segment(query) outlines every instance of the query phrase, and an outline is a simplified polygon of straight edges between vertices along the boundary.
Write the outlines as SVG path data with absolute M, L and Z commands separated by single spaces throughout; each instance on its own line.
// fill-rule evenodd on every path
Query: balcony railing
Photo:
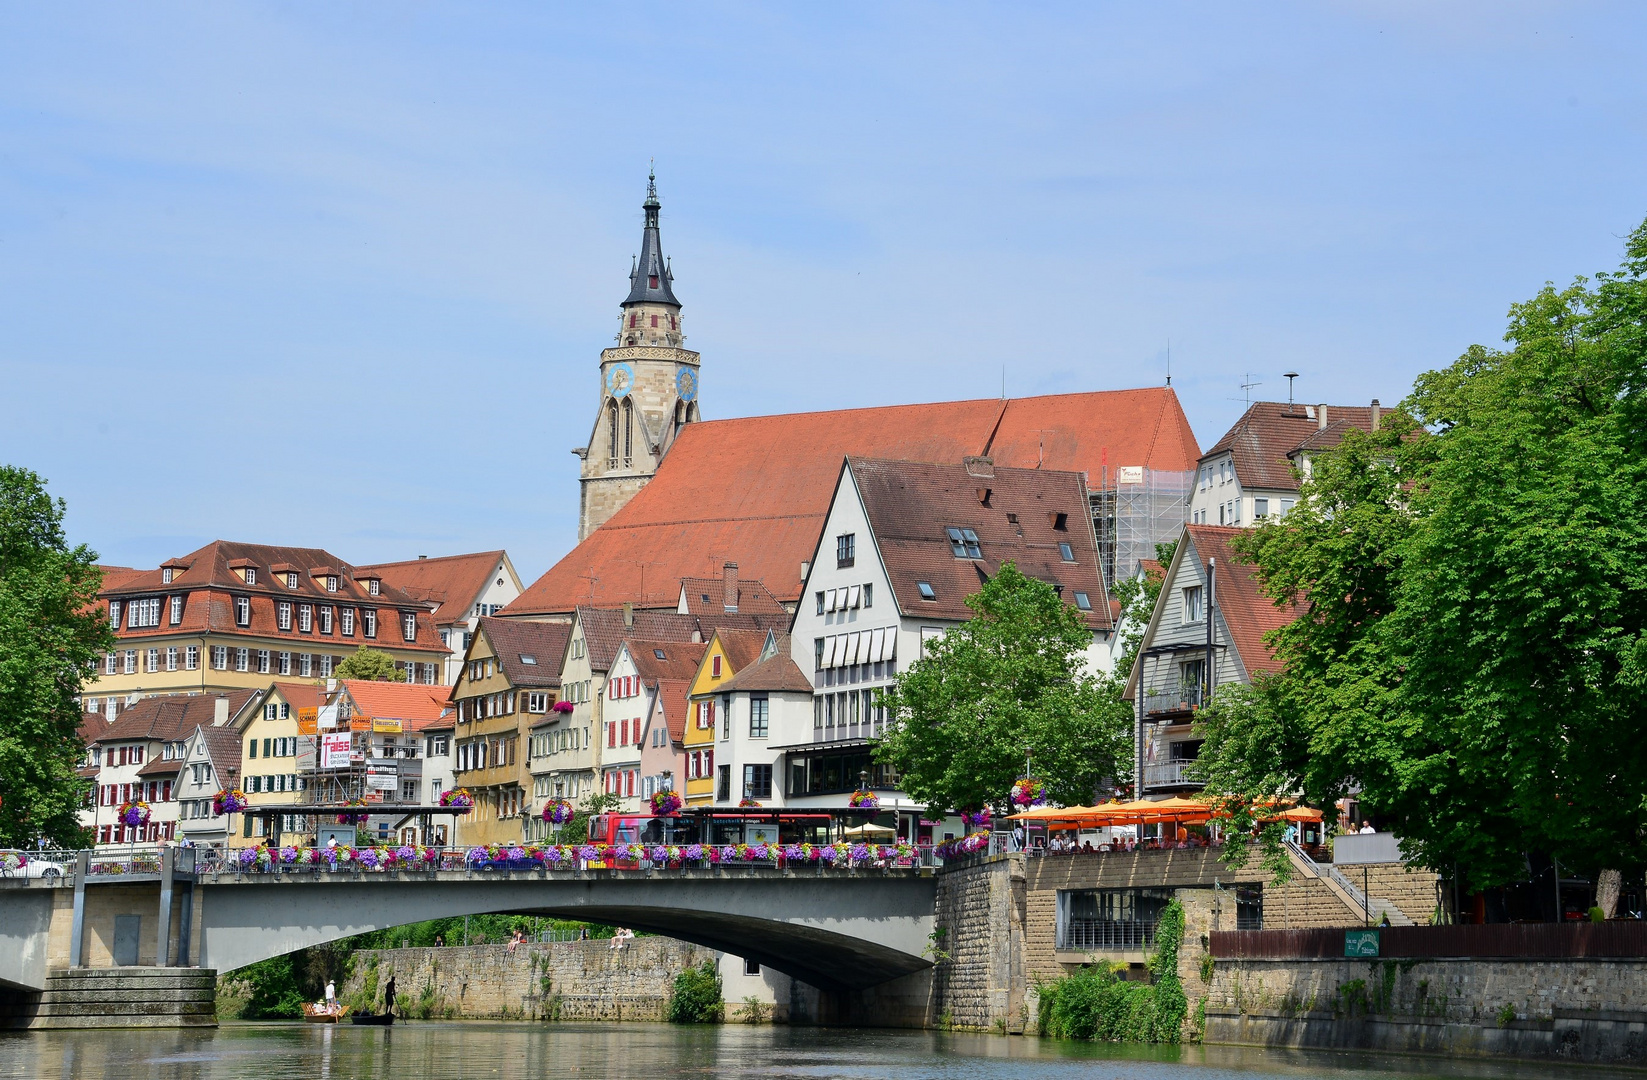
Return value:
M 1173 688 L 1148 690 L 1145 697 L 1145 715 L 1158 715 L 1190 711 L 1201 706 L 1203 695 L 1203 687 L 1198 685 Z
M 1194 765 L 1194 761 L 1173 761 L 1165 764 L 1147 765 L 1143 768 L 1145 787 L 1158 787 L 1188 785 L 1197 785 L 1201 782 L 1192 778 L 1187 774 L 1190 767 Z
M 1061 951 L 1085 951 L 1111 949 L 1140 949 L 1153 945 L 1156 927 L 1155 922 L 1070 918 L 1059 929 L 1056 948 Z

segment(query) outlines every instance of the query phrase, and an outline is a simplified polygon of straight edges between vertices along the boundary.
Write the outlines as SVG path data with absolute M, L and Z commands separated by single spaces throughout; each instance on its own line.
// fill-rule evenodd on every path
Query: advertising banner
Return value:
M 375 733 L 384 734 L 401 734 L 403 730 L 403 721 L 398 718 L 380 718 L 373 718 L 371 730 Z
M 322 746 L 321 767 L 325 769 L 346 768 L 350 765 L 352 737 L 347 734 L 326 734 L 321 737 Z

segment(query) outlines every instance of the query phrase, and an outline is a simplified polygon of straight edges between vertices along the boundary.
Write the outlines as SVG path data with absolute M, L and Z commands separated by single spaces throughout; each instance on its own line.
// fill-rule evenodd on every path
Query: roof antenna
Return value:
M 1241 384 L 1241 388 L 1245 391 L 1246 406 L 1250 409 L 1251 399 L 1250 390 L 1263 384 L 1259 381 L 1254 381 L 1251 377 L 1251 372 L 1245 373 L 1246 381 Z
M 1298 377 L 1298 372 L 1287 372 L 1282 376 L 1287 379 L 1289 384 L 1289 397 L 1288 404 L 1290 410 L 1294 403 L 1293 380 Z
M 1172 379 L 1171 370 L 1171 355 L 1170 336 L 1167 340 L 1166 373 L 1166 386 L 1170 388 Z
M 1003 362 L 1002 369 L 1001 396 L 1002 401 L 1006 400 L 1006 394 L 1005 390 L 1006 380 L 1006 366 Z

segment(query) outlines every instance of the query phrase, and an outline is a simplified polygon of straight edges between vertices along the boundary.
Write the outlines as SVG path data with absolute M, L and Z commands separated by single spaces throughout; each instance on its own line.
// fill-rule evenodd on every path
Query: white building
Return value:
M 375 573 L 382 581 L 425 603 L 431 611 L 441 640 L 451 651 L 443 669 L 443 683 L 455 684 L 462 669 L 465 654 L 483 617 L 494 615 L 521 594 L 524 588 L 505 550 L 434 557 L 420 556 L 416 559 L 357 568 L 357 574 Z
M 612 663 L 605 686 L 601 742 L 602 792 L 622 797 L 621 811 L 641 812 L 657 784 L 646 784 L 642 759 L 649 738 L 661 748 L 668 735 L 662 695 L 669 684 L 691 679 L 704 655 L 706 644 L 698 642 L 628 640 L 622 643 Z

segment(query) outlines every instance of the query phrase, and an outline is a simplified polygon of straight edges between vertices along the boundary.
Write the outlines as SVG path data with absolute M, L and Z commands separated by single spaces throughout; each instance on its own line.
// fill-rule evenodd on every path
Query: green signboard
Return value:
M 1378 957 L 1380 953 L 1380 932 L 1376 929 L 1345 930 L 1345 939 L 1344 956 L 1349 957 Z

